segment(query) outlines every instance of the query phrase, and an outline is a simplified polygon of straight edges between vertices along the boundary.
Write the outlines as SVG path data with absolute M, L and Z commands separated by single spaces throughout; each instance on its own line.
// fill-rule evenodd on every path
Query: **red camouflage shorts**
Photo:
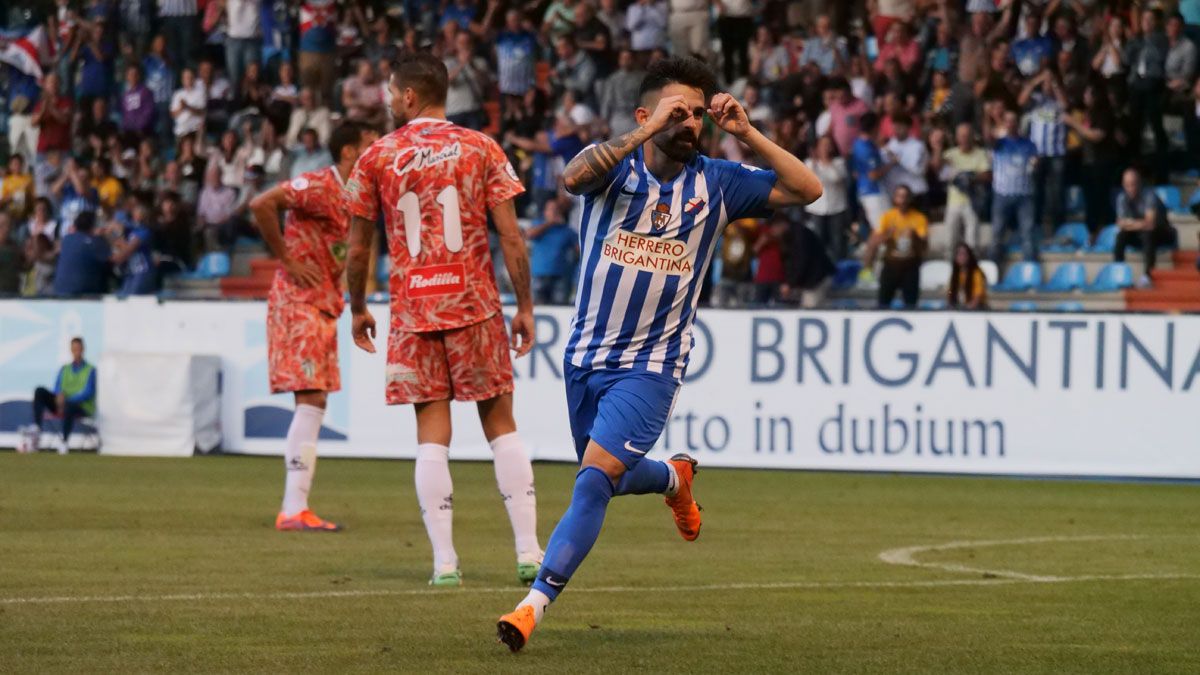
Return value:
M 317 390 L 331 392 L 340 390 L 340 372 L 338 364 L 337 318 L 310 305 L 299 303 L 275 304 L 269 302 L 267 324 L 270 389 L 274 393 L 293 392 L 307 390 Z
M 386 379 L 386 400 L 389 405 L 416 403 L 440 400 L 475 401 L 487 400 L 513 391 L 513 373 L 506 326 L 502 313 L 498 313 L 476 324 L 448 330 L 429 332 L 410 332 L 401 330 L 393 319 L 390 327 Z

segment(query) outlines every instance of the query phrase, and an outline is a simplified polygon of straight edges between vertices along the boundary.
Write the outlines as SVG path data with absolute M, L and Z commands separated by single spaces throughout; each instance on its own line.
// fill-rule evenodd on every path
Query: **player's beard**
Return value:
M 685 163 L 689 162 L 699 150 L 700 143 L 699 138 L 686 129 L 681 128 L 667 132 L 662 132 L 654 136 L 652 140 L 656 148 L 665 155 L 676 162 Z

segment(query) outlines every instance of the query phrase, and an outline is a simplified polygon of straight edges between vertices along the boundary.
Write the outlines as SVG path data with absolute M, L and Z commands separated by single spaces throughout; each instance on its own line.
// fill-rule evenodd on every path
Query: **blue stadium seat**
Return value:
M 1055 310 L 1061 312 L 1079 312 L 1084 311 L 1085 308 L 1082 302 L 1075 301 L 1061 302 L 1055 306 Z
M 1200 188 L 1193 190 L 1187 202 L 1186 207 L 1189 211 L 1195 206 L 1200 203 Z
M 1115 292 L 1132 286 L 1134 282 L 1133 272 L 1129 265 L 1123 262 L 1113 262 L 1107 264 L 1101 269 L 1093 283 L 1083 290 L 1090 292 L 1097 293 L 1106 292 Z
M 1002 281 L 994 287 L 994 290 L 1004 292 L 1016 292 L 1033 290 L 1040 286 L 1042 281 L 1042 269 L 1040 264 L 1036 262 L 1023 261 L 1012 264 L 1007 271 Z
M 387 292 L 375 292 L 368 297 L 368 302 L 379 303 L 388 302 L 390 298 L 390 294 Z
M 1037 303 L 1029 301 L 1020 301 L 1018 302 L 1014 302 L 1009 305 L 1009 310 L 1016 312 L 1034 312 L 1039 310 Z
M 1168 211 L 1175 213 L 1187 213 L 1183 205 L 1181 194 L 1179 188 L 1173 185 L 1161 185 L 1155 187 L 1154 190 Z
M 863 266 L 860 260 L 847 259 L 839 261 L 836 265 L 836 271 L 834 276 L 833 285 L 834 289 L 845 289 L 852 288 L 857 282 L 858 276 Z
M 180 278 L 194 280 L 216 279 L 228 276 L 231 272 L 231 261 L 229 255 L 223 252 L 212 252 L 203 256 L 198 263 L 194 271 L 182 274 Z
M 946 301 L 939 299 L 930 299 L 928 300 L 923 300 L 918 304 L 921 310 L 937 311 L 946 309 Z
M 1076 222 L 1062 224 L 1053 235 L 1052 243 L 1042 247 L 1043 252 L 1069 253 L 1081 250 L 1087 247 L 1090 238 L 1090 234 L 1085 224 Z
M 1086 270 L 1082 262 L 1073 261 L 1059 265 L 1050 279 L 1046 284 L 1042 285 L 1040 290 L 1044 292 L 1069 292 L 1081 289 L 1087 284 Z
M 1103 228 L 1098 235 L 1094 244 L 1089 250 L 1090 253 L 1101 253 L 1103 254 L 1112 253 L 1115 247 L 1116 237 L 1119 231 L 1118 225 L 1113 224 Z
M 852 298 L 837 298 L 830 301 L 830 307 L 837 309 L 859 309 L 859 302 Z

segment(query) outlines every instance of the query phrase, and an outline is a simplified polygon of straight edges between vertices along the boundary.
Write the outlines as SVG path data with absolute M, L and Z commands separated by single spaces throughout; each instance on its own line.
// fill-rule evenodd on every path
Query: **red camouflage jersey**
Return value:
M 344 305 L 342 278 L 346 263 L 349 220 L 348 195 L 335 165 L 303 174 L 280 184 L 292 206 L 288 211 L 284 229 L 284 239 L 289 256 L 300 262 L 315 265 L 321 270 L 323 279 L 320 285 L 310 288 L 302 287 L 282 268 L 277 271 L 270 292 L 269 301 L 273 303 L 304 303 L 335 316 L 341 315 Z
M 488 243 L 487 214 L 491 208 L 525 191 L 501 147 L 489 136 L 440 120 L 419 117 L 374 143 L 359 159 L 347 185 L 351 215 L 374 221 L 382 204 L 390 257 L 390 307 L 393 322 L 407 332 L 441 331 L 478 323 L 501 310 Z

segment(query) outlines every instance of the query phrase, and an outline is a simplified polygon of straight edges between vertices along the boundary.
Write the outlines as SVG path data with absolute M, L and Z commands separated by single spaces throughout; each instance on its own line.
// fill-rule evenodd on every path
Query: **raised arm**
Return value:
M 751 124 L 742 105 L 728 93 L 719 93 L 712 98 L 709 113 L 720 128 L 736 137 L 764 159 L 776 173 L 777 181 L 768 198 L 768 206 L 775 208 L 810 204 L 821 196 L 823 189 L 819 179 L 801 160 L 766 137 Z
M 510 199 L 495 205 L 490 212 L 498 234 L 505 265 L 514 288 L 517 301 L 517 311 L 512 320 L 511 327 L 511 346 L 518 358 L 531 351 L 535 338 L 530 265 L 526 243 L 518 224 L 514 202 Z
M 639 127 L 606 142 L 595 144 L 586 148 L 572 159 L 564 169 L 563 178 L 566 190 L 575 195 L 586 194 L 602 186 L 612 170 L 626 157 L 657 133 L 673 125 L 691 113 L 682 95 L 663 97 L 646 122 Z

